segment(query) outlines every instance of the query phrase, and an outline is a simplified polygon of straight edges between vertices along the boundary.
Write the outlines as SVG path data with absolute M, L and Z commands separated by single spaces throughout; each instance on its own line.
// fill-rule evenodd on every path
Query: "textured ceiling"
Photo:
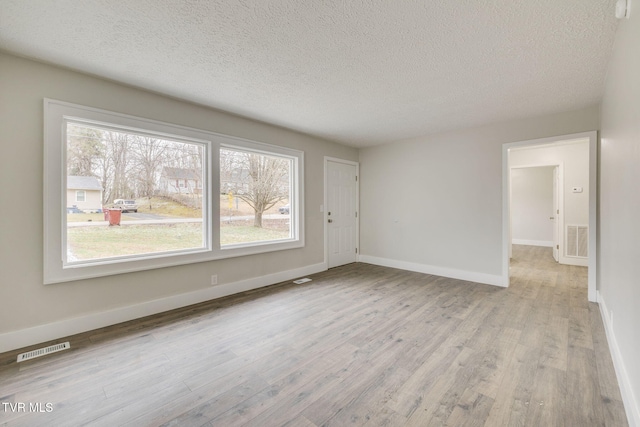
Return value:
M 600 101 L 616 28 L 615 0 L 349 0 L 201 0 L 0 0 L 0 49 L 104 77 L 355 146 L 367 146 L 449 130 L 591 106 Z

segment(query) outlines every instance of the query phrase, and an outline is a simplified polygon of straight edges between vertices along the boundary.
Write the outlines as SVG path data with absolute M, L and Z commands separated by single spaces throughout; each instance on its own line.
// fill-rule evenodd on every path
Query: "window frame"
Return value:
M 208 261 L 304 247 L 304 155 L 302 151 L 145 118 L 44 98 L 44 186 L 43 191 L 44 259 L 43 284 L 50 284 Z M 204 149 L 202 186 L 203 190 L 203 204 L 204 248 L 147 254 L 133 257 L 127 256 L 71 265 L 64 265 L 66 246 L 65 232 L 66 222 L 66 124 L 68 120 L 163 137 L 169 139 L 202 144 Z M 220 194 L 219 150 L 223 146 L 291 157 L 294 161 L 292 176 L 292 194 L 296 204 L 291 203 L 292 208 L 291 223 L 292 237 L 286 240 L 266 241 L 220 248 L 220 198 L 215 196 Z

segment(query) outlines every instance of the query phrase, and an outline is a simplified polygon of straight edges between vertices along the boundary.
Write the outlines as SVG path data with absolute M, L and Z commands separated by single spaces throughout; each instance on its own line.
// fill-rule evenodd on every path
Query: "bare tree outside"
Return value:
M 104 154 L 104 147 L 100 142 L 100 131 L 96 129 L 77 126 L 72 126 L 68 129 L 67 164 L 67 171 L 68 175 L 81 176 L 92 176 Z
M 134 136 L 126 133 L 110 131 L 102 131 L 102 140 L 106 148 L 106 153 L 111 161 L 112 167 L 112 173 L 108 174 L 107 179 L 107 187 L 111 190 L 109 195 L 104 202 L 111 202 L 116 198 L 131 198 L 135 196 L 134 192 L 130 184 L 135 181 L 129 179 L 133 168 L 130 162 L 130 140 Z
M 67 127 L 67 174 L 75 176 L 91 176 L 96 178 L 103 184 L 103 204 L 108 204 L 119 198 L 133 199 L 158 195 L 170 197 L 175 193 L 197 195 L 197 199 L 201 200 L 202 184 L 201 178 L 203 161 L 203 148 L 198 145 L 156 138 L 145 135 L 102 129 L 88 125 L 71 123 Z M 163 171 L 167 168 L 184 171 L 190 177 L 172 185 L 163 178 Z M 201 202 L 191 196 L 190 205 L 201 206 Z
M 246 202 L 254 211 L 254 227 L 263 228 L 263 214 L 278 203 L 289 198 L 290 186 L 291 160 L 286 158 L 244 151 L 220 149 L 221 184 L 223 193 L 230 193 Z
M 167 160 L 168 147 L 165 142 L 148 136 L 136 136 L 135 158 L 138 164 L 138 170 L 137 179 L 139 191 L 139 195 L 143 197 L 151 197 L 155 195 L 157 191 L 157 185 L 159 178 L 159 172 L 162 166 Z

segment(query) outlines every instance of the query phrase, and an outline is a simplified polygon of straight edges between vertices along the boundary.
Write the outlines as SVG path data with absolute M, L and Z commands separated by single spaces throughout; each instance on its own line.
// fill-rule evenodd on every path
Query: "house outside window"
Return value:
M 83 190 L 79 190 L 77 191 L 76 192 L 76 202 L 84 202 L 85 200 L 85 191 Z

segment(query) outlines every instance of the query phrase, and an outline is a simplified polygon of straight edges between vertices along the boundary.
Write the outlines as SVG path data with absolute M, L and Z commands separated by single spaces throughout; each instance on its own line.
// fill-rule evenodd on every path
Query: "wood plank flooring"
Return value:
M 364 264 L 352 264 L 312 276 L 313 282 L 301 285 L 286 283 L 66 338 L 71 342 L 71 350 L 16 364 L 16 354 L 30 349 L 0 354 L 0 425 L 8 426 L 416 426 L 627 426 L 626 419 L 597 304 L 587 303 L 586 268 L 556 265 L 548 248 L 514 246 L 511 287 L 506 289 Z M 4 404 L 26 403 L 26 411 L 13 412 Z M 42 404 L 45 412 L 29 412 L 32 403 Z M 47 413 L 45 403 L 53 404 Z

